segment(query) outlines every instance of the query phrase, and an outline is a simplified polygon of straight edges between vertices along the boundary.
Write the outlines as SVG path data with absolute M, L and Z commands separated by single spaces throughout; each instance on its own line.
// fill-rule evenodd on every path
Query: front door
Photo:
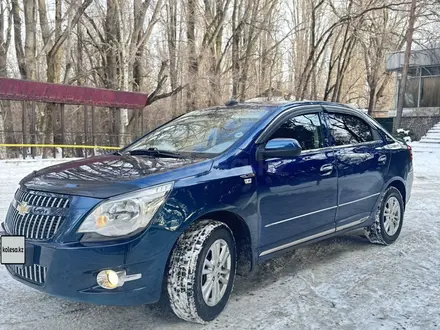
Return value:
M 302 113 L 297 112 L 278 123 L 277 128 L 263 143 L 275 138 L 294 138 L 302 145 L 302 153 L 298 157 L 275 158 L 265 159 L 259 163 L 257 174 L 259 208 L 262 224 L 260 242 L 260 255 L 268 254 L 301 241 L 305 239 L 330 233 L 335 230 L 335 219 L 337 200 L 337 175 L 334 151 L 330 148 L 325 148 L 324 131 L 322 123 L 321 107 Z
M 331 142 L 334 146 L 338 176 L 338 209 L 336 217 L 336 223 L 337 229 L 342 229 L 366 220 L 371 213 L 379 197 L 384 184 L 384 178 L 389 166 L 389 152 L 384 147 L 383 139 L 376 129 L 361 117 L 340 110 L 329 109 L 325 116 L 331 132 Z

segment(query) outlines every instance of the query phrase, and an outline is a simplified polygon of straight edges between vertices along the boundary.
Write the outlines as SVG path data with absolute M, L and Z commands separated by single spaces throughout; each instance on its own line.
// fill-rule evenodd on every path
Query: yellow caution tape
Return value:
M 113 150 L 117 150 L 121 149 L 120 147 L 100 146 L 95 146 L 75 145 L 69 145 L 49 144 L 0 144 L 0 147 L 30 147 L 51 148 L 57 147 L 64 148 L 70 148 L 91 149 L 102 149 Z

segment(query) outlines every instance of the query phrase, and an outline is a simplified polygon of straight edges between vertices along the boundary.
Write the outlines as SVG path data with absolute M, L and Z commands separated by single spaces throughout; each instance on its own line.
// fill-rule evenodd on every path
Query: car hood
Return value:
M 30 190 L 35 190 L 99 198 L 105 198 L 133 191 L 153 185 L 176 180 L 186 177 L 200 174 L 209 171 L 212 165 L 212 161 L 204 158 L 162 158 L 146 156 L 114 155 L 104 155 L 95 157 L 68 162 L 44 168 L 38 171 L 34 171 L 23 179 L 19 184 Z

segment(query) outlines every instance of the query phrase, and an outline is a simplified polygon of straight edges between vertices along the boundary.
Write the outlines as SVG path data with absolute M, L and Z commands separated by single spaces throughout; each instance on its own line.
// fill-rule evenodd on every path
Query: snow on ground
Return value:
M 338 237 L 288 253 L 284 256 L 261 265 L 253 275 L 238 278 L 229 304 L 221 316 L 215 321 L 205 326 L 195 325 L 181 321 L 168 311 L 156 306 L 120 307 L 97 306 L 55 298 L 34 290 L 11 279 L 4 267 L 0 266 L 0 329 L 227 329 L 415 329 L 430 329 L 440 327 L 440 148 L 414 143 L 415 178 L 411 200 L 408 206 L 401 235 L 396 243 L 387 247 L 372 245 L 363 238 L 354 235 Z M 9 203 L 20 179 L 33 170 L 45 166 L 45 162 L 0 162 L 0 217 L 4 217 Z

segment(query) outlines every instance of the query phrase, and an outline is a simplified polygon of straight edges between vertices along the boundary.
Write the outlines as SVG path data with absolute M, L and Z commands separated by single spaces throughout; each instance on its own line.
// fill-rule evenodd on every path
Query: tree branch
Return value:
M 146 105 L 150 105 L 155 102 L 161 99 L 173 96 L 173 95 L 177 94 L 185 88 L 186 88 L 188 84 L 186 84 L 178 87 L 172 91 L 170 92 L 152 96 L 153 97 L 148 97 Z
M 67 38 L 69 33 L 70 33 L 69 29 L 66 28 L 64 31 L 55 42 L 51 50 L 49 51 L 48 56 L 53 56 L 58 53 L 59 50 L 62 45 Z M 72 18 L 71 28 L 73 29 L 76 25 L 85 11 L 93 1 L 94 0 L 85 0 L 82 4 L 77 10 L 73 19 Z

